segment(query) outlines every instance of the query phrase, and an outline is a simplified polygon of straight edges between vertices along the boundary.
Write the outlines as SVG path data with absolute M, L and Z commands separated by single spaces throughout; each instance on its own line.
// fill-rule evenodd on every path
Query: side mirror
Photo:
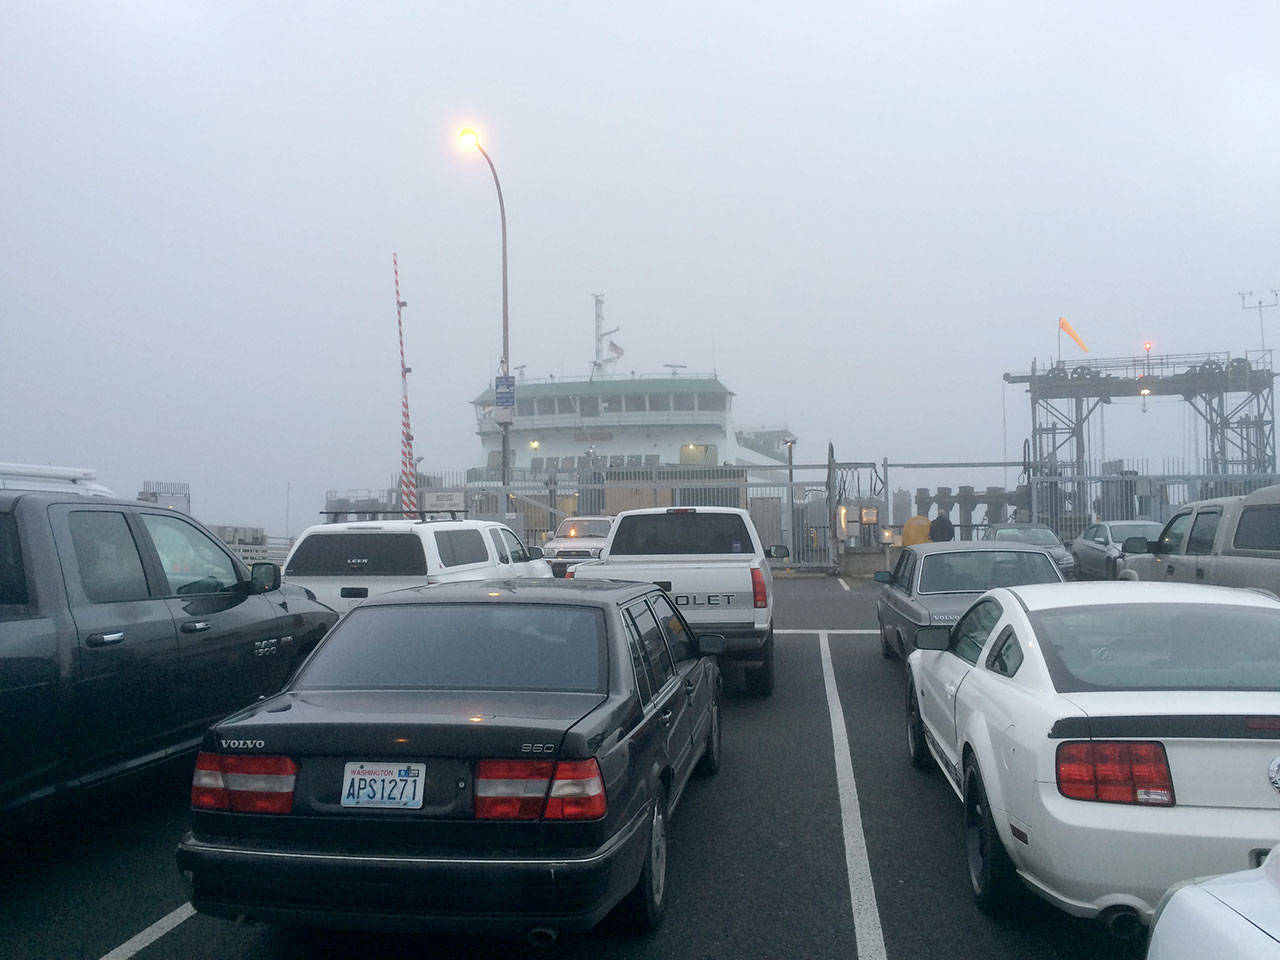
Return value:
M 699 634 L 696 639 L 696 648 L 699 655 L 716 655 L 724 653 L 727 648 L 727 642 L 724 636 L 716 634 Z
M 1143 537 L 1139 536 L 1133 536 L 1125 539 L 1122 544 L 1122 552 L 1126 554 L 1143 554 L 1156 552 L 1152 548 L 1152 544 Z
M 278 589 L 281 584 L 281 576 L 280 567 L 272 562 L 257 562 L 252 564 L 251 575 L 252 593 L 259 594 Z
M 892 583 L 892 572 L 885 570 L 882 570 L 873 572 L 873 581 L 880 583 Z
M 914 644 L 917 649 L 928 650 L 945 650 L 949 648 L 950 642 L 950 627 L 937 625 L 935 626 L 924 626 L 917 629 L 914 639 Z
M 544 556 L 544 552 L 541 547 L 531 546 L 526 548 L 530 560 L 542 559 Z
M 790 557 L 790 549 L 785 545 L 774 545 L 765 548 L 765 556 L 770 559 L 786 559 Z

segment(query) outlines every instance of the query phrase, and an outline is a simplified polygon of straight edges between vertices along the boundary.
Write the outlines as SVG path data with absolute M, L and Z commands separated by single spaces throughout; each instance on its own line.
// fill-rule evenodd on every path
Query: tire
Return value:
M 1017 885 L 1016 872 L 1000 837 L 991 814 L 983 780 L 975 763 L 968 763 L 965 768 L 964 791 L 964 821 L 966 854 L 974 899 L 979 909 L 988 914 L 999 914 L 1010 904 Z
M 642 931 L 656 930 L 660 925 L 665 914 L 667 875 L 667 790 L 660 782 L 656 789 L 650 819 L 650 829 L 648 833 L 645 861 L 638 882 L 625 901 L 627 911 L 636 926 Z
M 744 679 L 747 693 L 754 696 L 769 696 L 774 690 L 774 640 L 771 632 L 764 645 L 764 656 L 760 666 L 756 667 L 749 667 L 745 670 Z
M 891 660 L 897 658 L 897 652 L 889 642 L 887 638 L 887 632 L 882 622 L 880 624 L 881 654 L 883 658 Z
M 932 759 L 925 739 L 925 733 L 913 679 L 908 670 L 906 698 L 906 731 L 908 756 L 912 766 L 921 770 L 927 769 Z
M 711 724 L 703 754 L 694 771 L 701 776 L 712 776 L 717 773 L 721 765 L 722 735 L 720 717 L 720 704 L 718 697 L 712 699 L 711 710 Z

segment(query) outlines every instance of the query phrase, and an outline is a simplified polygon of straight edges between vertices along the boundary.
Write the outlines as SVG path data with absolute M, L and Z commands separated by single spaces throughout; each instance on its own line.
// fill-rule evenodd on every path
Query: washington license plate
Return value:
M 382 763 L 350 762 L 345 765 L 341 799 L 342 807 L 420 809 L 423 804 L 423 792 L 425 777 L 425 765 L 421 763 Z

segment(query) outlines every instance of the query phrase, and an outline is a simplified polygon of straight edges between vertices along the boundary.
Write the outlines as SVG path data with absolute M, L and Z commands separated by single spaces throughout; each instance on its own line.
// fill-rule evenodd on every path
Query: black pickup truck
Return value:
M 140 502 L 84 495 L 0 490 L 0 809 L 119 774 L 196 747 L 210 722 L 276 691 L 338 617 L 299 588 L 282 587 L 277 565 L 256 562 L 251 570 L 197 522 L 177 512 Z

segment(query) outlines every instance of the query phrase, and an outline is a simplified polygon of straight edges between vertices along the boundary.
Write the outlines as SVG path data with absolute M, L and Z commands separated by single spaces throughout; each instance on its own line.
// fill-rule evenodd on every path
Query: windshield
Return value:
M 1019 527 L 1017 528 L 1002 528 L 995 531 L 995 540 L 1001 541 L 1019 542 L 1044 546 L 1060 546 L 1061 542 L 1049 527 Z
M 610 532 L 611 521 L 606 519 L 594 519 L 570 518 L 561 522 L 555 533 L 555 538 L 570 538 L 581 537 L 606 538 Z
M 1134 603 L 1045 610 L 1031 615 L 1055 687 L 1059 692 L 1108 690 L 1280 690 L 1280 608 L 1202 604 L 1142 604 Z
M 919 591 L 921 594 L 934 593 L 983 592 L 994 587 L 1041 583 L 1057 583 L 1062 579 L 1052 561 L 1044 553 L 1033 551 L 975 550 L 951 552 L 923 557 Z
M 607 687 L 606 628 L 602 611 L 593 607 L 541 604 L 497 603 L 490 604 L 413 604 L 356 608 L 327 636 L 291 687 L 297 690 L 400 689 L 464 690 L 524 690 L 604 693 Z

